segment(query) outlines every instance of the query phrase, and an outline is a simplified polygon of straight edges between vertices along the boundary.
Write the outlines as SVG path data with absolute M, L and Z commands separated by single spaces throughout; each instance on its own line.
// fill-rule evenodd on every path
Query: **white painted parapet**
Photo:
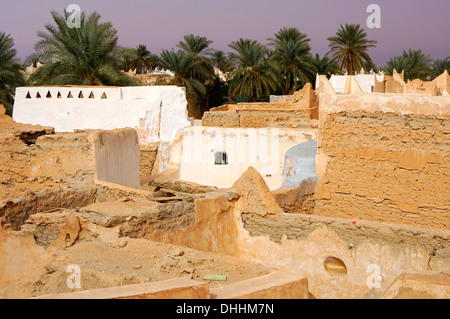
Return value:
M 90 129 L 97 129 L 110 130 L 130 127 L 136 129 L 138 135 L 140 148 L 143 149 L 156 143 L 166 146 L 172 144 L 179 129 L 191 125 L 187 113 L 187 102 L 184 88 L 173 86 L 114 87 L 84 86 L 60 86 L 58 87 L 25 87 L 17 88 L 13 113 L 13 119 L 17 122 L 29 124 L 36 124 L 54 127 L 56 132 L 71 132 L 75 130 Z M 161 147 L 159 170 L 163 171 L 167 164 L 168 154 L 164 154 L 165 147 Z

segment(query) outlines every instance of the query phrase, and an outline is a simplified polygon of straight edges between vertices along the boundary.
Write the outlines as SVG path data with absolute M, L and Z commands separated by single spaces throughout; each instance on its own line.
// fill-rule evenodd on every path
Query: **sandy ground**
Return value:
M 43 265 L 36 265 L 36 269 L 20 279 L 15 294 L 15 298 L 28 298 L 42 295 L 134 284 L 158 281 L 180 277 L 186 277 L 196 280 L 203 281 L 203 277 L 207 275 L 227 275 L 227 281 L 207 281 L 212 288 L 264 275 L 270 273 L 271 269 L 258 264 L 245 261 L 220 253 L 203 252 L 188 248 L 140 239 L 122 238 L 115 242 L 109 243 L 101 241 L 81 241 L 72 246 L 62 250 L 53 251 L 42 256 Z M 66 283 L 72 273 L 68 270 L 68 265 L 79 265 L 81 272 L 81 288 L 70 289 Z

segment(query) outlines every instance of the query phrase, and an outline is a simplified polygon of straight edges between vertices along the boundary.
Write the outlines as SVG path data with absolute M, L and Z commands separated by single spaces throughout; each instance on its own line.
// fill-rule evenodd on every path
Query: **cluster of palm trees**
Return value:
M 381 68 L 387 75 L 392 75 L 394 69 L 398 72 L 405 72 L 404 75 L 405 80 L 421 79 L 422 80 L 430 80 L 435 78 L 440 75 L 446 70 L 450 71 L 450 58 L 433 60 L 429 58 L 429 56 L 425 54 L 420 50 L 411 50 L 404 51 L 402 55 L 390 59 L 385 67 Z
M 228 102 L 267 100 L 270 94 L 291 94 L 308 82 L 314 83 L 316 74 L 354 74 L 360 71 L 381 70 L 390 75 L 395 68 L 398 72 L 405 71 L 405 79 L 420 78 L 426 80 L 436 77 L 446 69 L 450 70 L 450 58 L 433 61 L 420 50 L 411 50 L 398 57 L 391 58 L 387 65 L 377 69 L 367 51 L 376 46 L 377 41 L 369 40 L 365 31 L 358 25 L 350 24 L 342 25 L 335 35 L 328 38 L 330 51 L 322 57 L 311 53 L 310 39 L 296 28 L 283 28 L 271 37 L 266 45 L 254 40 L 242 38 L 229 44 L 230 53 L 210 48 L 213 42 L 205 37 L 188 34 L 177 44 L 176 49 L 162 50 L 160 55 L 152 54 L 145 45 L 141 44 L 135 48 L 126 48 L 118 45 L 117 32 L 109 22 L 100 22 L 100 15 L 96 13 L 87 16 L 81 13 L 81 28 L 70 28 L 66 23 L 69 13 L 60 14 L 52 11 L 54 23 L 45 25 L 46 32 L 37 33 L 40 39 L 35 46 L 35 52 L 24 61 L 35 65 L 39 60 L 43 65 L 28 78 L 24 79 L 20 62 L 16 57 L 13 41 L 9 35 L 0 32 L 0 103 L 5 105 L 10 114 L 12 107 L 15 87 L 23 85 L 112 85 L 119 86 L 142 85 L 137 79 L 128 76 L 122 71 L 134 70 L 138 73 L 148 73 L 158 68 L 169 70 L 174 74 L 172 84 L 186 87 L 188 101 L 199 108 L 201 113 L 212 107 Z M 217 70 L 220 70 L 225 79 L 219 77 Z

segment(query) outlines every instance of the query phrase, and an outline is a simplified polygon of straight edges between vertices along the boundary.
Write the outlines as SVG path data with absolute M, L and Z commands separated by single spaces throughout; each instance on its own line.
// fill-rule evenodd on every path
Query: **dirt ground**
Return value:
M 226 281 L 208 281 L 211 288 L 217 287 L 264 275 L 270 273 L 271 269 L 255 263 L 247 262 L 231 256 L 218 253 L 203 252 L 188 248 L 141 239 L 121 238 L 115 241 L 105 242 L 100 240 L 92 241 L 81 241 L 68 248 L 49 252 L 41 256 L 42 264 L 36 266 L 34 270 L 20 279 L 15 294 L 15 298 L 28 298 L 43 295 L 134 284 L 158 281 L 181 277 L 186 277 L 196 280 L 202 281 L 205 275 L 226 275 Z M 71 273 L 67 266 L 74 264 L 80 266 L 81 274 L 81 288 L 70 289 L 66 283 Z

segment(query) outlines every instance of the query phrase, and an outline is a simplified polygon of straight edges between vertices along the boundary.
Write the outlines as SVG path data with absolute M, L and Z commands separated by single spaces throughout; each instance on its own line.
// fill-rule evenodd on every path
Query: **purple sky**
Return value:
M 12 35 L 19 58 L 24 58 L 34 50 L 34 44 L 38 40 L 37 32 L 44 29 L 44 24 L 53 22 L 49 11 L 54 10 L 62 13 L 64 8 L 73 3 L 78 4 L 87 14 L 97 11 L 101 16 L 103 21 L 110 21 L 118 31 L 120 45 L 135 47 L 139 44 L 146 44 L 150 51 L 159 54 L 161 50 L 175 48 L 177 43 L 188 33 L 205 36 L 214 42 L 212 48 L 229 51 L 227 44 L 242 37 L 254 39 L 266 44 L 266 40 L 283 27 L 296 27 L 311 39 L 312 53 L 325 54 L 328 50 L 327 38 L 335 34 L 341 23 L 359 23 L 366 29 L 369 39 L 379 40 L 377 48 L 368 51 L 376 64 L 382 67 L 391 56 L 401 55 L 404 49 L 421 49 L 433 59 L 450 56 L 450 0 L 307 0 L 184 0 L 0 0 L 0 30 Z M 367 16 L 366 9 L 371 2 L 381 6 L 381 29 L 369 29 L 366 25 Z

